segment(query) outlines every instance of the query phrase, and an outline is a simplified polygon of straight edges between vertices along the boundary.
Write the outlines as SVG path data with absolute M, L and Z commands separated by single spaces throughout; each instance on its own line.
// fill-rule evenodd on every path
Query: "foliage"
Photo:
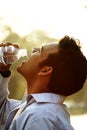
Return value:
M 41 30 L 35 30 L 33 31 L 29 34 L 25 36 L 19 36 L 17 33 L 13 32 L 11 28 L 7 26 L 5 26 L 5 31 L 9 32 L 8 33 L 8 35 L 1 41 L 4 42 L 9 42 L 7 41 L 14 43 L 18 43 L 21 48 L 27 48 L 28 51 L 30 51 L 33 46 L 34 46 L 34 47 L 38 45 L 39 46 L 44 43 L 53 42 L 53 41 L 57 41 L 58 39 L 53 38 L 49 37 L 47 33 L 45 31 Z M 11 81 L 10 79 L 9 85 L 9 89 L 11 93 L 10 92 L 9 98 L 20 99 L 21 99 L 25 92 L 26 88 L 26 84 L 25 80 L 21 75 L 16 72 L 18 71 L 15 71 L 18 65 L 20 64 L 21 60 L 20 58 L 20 60 L 16 62 L 12 65 L 11 70 L 13 71 Z M 73 95 L 67 98 L 67 101 L 72 101 L 70 102 L 75 101 L 73 102 L 78 103 L 82 102 L 86 104 L 87 104 L 87 96 L 86 98 L 87 92 L 87 80 L 86 83 L 85 82 L 84 87 L 80 92 Z
M 4 31 L 9 32 L 7 33 L 8 35 L 1 41 L 4 43 L 9 42 L 13 43 L 17 43 L 20 47 L 21 48 L 26 48 L 29 52 L 33 46 L 34 47 L 38 45 L 39 46 L 44 43 L 52 42 L 53 41 L 57 41 L 57 39 L 51 38 L 49 37 L 45 31 L 39 30 L 35 30 L 31 32 L 32 33 L 26 36 L 22 36 L 22 37 L 17 34 L 18 33 L 13 32 L 11 28 L 7 26 L 4 26 Z M 14 63 L 11 67 L 12 74 L 12 78 L 10 79 L 9 86 L 10 93 L 9 98 L 20 99 L 21 99 L 24 94 L 24 92 L 26 89 L 26 83 L 23 77 L 18 73 L 16 72 L 18 71 L 15 71 L 17 67 L 21 62 L 21 60 L 24 58 L 21 58 L 21 59 Z

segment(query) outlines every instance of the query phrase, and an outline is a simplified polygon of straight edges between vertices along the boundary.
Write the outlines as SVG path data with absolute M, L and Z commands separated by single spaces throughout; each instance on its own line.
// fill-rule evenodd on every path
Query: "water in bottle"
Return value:
M 0 62 L 4 64 L 11 64 L 16 61 L 20 59 L 22 57 L 27 57 L 27 50 L 26 49 L 22 49 L 16 48 L 15 47 L 10 45 L 11 46 L 0 47 Z

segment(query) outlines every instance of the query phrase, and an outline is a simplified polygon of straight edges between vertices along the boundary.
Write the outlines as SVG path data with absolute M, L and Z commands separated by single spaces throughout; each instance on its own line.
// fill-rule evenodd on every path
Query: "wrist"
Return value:
M 5 71 L 0 71 L 0 74 L 5 78 L 9 77 L 11 75 L 11 71 L 9 70 Z

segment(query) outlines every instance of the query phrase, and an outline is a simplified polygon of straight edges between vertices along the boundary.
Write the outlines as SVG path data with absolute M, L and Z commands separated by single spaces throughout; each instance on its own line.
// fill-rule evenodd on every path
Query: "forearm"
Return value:
M 8 97 L 9 93 L 8 87 L 8 83 L 10 79 L 10 77 L 4 78 L 0 73 L 0 103 L 2 99 L 6 97 Z
M 10 79 L 10 77 L 6 78 L 4 78 L 0 73 L 0 123 L 1 123 L 5 113 L 5 110 L 7 98 L 9 94 L 8 85 L 8 83 Z

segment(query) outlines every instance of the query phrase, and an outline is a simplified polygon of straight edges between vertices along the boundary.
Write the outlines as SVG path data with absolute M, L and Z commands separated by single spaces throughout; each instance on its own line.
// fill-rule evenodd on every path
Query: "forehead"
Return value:
M 56 42 L 51 42 L 53 43 L 49 43 L 42 45 L 42 51 L 45 53 L 49 53 L 47 54 L 51 53 L 55 53 L 58 52 L 58 43 Z

